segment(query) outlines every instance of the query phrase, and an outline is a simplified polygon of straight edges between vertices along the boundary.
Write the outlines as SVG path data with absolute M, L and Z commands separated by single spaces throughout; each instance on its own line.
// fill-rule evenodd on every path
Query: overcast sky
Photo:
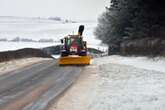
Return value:
M 23 16 L 34 17 L 39 16 L 43 17 L 54 16 L 58 16 L 63 17 L 68 19 L 79 20 L 96 20 L 98 16 L 99 15 L 105 10 L 105 6 L 108 6 L 110 0 L 0 0 L 0 16 Z

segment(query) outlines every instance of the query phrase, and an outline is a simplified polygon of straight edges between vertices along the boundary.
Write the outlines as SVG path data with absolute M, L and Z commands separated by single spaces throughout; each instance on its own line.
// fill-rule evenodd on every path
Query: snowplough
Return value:
M 83 41 L 83 37 L 82 37 L 84 29 L 84 25 L 80 25 L 79 27 L 78 34 L 76 35 L 69 35 L 65 37 L 62 39 L 61 40 L 62 45 L 61 48 L 61 55 L 58 62 L 60 66 L 61 65 L 89 65 L 91 60 L 91 58 L 87 53 L 87 42 L 85 41 Z

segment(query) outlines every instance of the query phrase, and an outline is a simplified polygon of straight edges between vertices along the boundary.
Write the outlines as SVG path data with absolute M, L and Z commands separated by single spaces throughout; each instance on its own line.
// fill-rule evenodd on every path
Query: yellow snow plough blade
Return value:
M 58 65 L 89 65 L 91 60 L 91 57 L 89 56 L 68 56 L 66 57 L 62 57 L 60 58 L 58 63 L 60 64 Z

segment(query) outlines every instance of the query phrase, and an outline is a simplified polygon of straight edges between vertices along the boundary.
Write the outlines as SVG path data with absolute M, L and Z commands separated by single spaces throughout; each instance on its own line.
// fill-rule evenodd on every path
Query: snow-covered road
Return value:
M 64 94 L 50 109 L 51 110 L 165 110 L 165 73 L 163 67 L 165 63 L 164 58 L 160 58 L 150 59 L 143 57 L 131 57 L 111 56 L 109 57 L 99 58 L 94 60 L 93 65 L 86 67 L 83 72 L 81 76 L 75 85 Z

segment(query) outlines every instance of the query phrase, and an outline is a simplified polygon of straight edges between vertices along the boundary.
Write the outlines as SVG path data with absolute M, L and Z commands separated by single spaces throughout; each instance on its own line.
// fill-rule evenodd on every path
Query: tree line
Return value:
M 111 0 L 110 2 L 110 6 L 106 7 L 106 11 L 102 14 L 98 20 L 98 25 L 95 31 L 95 36 L 96 34 L 97 38 L 101 39 L 103 43 L 107 44 L 111 50 L 112 51 L 120 51 L 122 43 L 128 41 L 134 41 L 134 40 L 147 38 L 154 39 L 164 39 L 165 37 L 165 1 L 161 0 Z

